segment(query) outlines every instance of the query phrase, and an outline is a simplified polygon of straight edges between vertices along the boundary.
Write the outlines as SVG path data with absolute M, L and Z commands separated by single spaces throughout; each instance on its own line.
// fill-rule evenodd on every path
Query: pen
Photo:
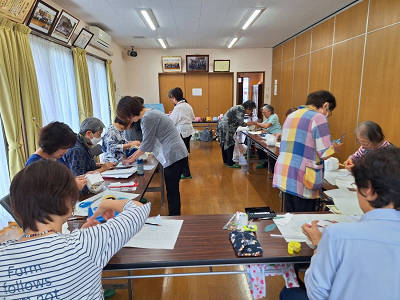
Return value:
M 145 222 L 145 224 L 149 225 L 158 226 L 162 226 L 160 224 L 150 223 Z

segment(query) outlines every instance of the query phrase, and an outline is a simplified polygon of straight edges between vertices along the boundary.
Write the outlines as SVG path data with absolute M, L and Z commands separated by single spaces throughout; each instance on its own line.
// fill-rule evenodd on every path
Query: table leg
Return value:
M 134 298 L 134 296 L 133 291 L 134 293 L 133 286 L 133 279 L 129 278 L 128 281 L 128 296 L 129 300 L 133 300 Z M 132 276 L 131 271 L 128 271 L 128 276 Z
M 164 200 L 165 195 L 165 191 L 164 184 L 165 184 L 164 179 L 164 169 L 162 165 L 160 164 L 159 163 L 160 173 L 160 184 L 161 200 L 161 206 L 164 207 L 164 203 L 165 199 Z
M 247 162 L 247 171 L 249 174 L 250 170 L 250 156 L 251 144 L 251 140 L 248 136 L 246 139 L 247 139 L 247 160 L 246 158 Z

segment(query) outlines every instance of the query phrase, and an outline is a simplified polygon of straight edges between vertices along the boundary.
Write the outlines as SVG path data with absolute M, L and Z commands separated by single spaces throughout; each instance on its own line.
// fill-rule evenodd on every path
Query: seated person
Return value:
M 310 266 L 306 272 L 305 283 L 307 290 L 308 298 L 312 300 L 317 299 L 400 299 L 400 288 L 398 283 L 400 279 L 400 256 L 398 252 L 400 240 L 400 149 L 394 147 L 373 151 L 356 162 L 352 169 L 357 187 L 357 195 L 360 207 L 364 213 L 359 222 L 353 223 L 342 223 L 330 225 L 321 233 L 318 228 L 317 221 L 313 221 L 312 225 L 304 224 L 302 228 L 313 244 L 318 247 L 313 255 Z M 303 289 L 303 297 L 289 298 L 302 291 L 298 289 L 284 289 L 281 294 L 281 299 L 307 299 Z
M 33 154 L 29 157 L 25 165 L 28 166 L 34 162 L 44 159 L 55 160 L 66 165 L 66 164 L 62 157 L 68 150 L 70 148 L 74 146 L 76 141 L 76 135 L 69 126 L 61 122 L 52 122 L 40 129 L 39 140 L 39 149 Z M 82 190 L 86 183 L 86 179 L 81 176 L 77 176 L 76 180 L 79 190 Z
M 62 226 L 71 216 L 74 207 L 78 199 L 79 193 L 73 175 L 66 166 L 50 160 L 42 160 L 25 168 L 16 175 L 11 183 L 10 192 L 11 205 L 23 226 L 24 234 L 19 240 L 15 240 L 0 244 L 0 278 L 1 284 L 0 299 L 103 299 L 103 294 L 101 282 L 102 270 L 107 264 L 111 257 L 123 247 L 142 227 L 150 211 L 150 204 L 143 205 L 139 202 L 127 200 L 105 200 L 100 204 L 93 217 L 110 214 L 110 210 L 120 212 L 117 216 L 103 224 L 79 230 L 75 230 L 70 234 L 62 234 Z
M 349 170 L 353 167 L 355 162 L 362 157 L 367 153 L 374 150 L 387 147 L 392 146 L 391 143 L 386 140 L 385 139 L 383 132 L 380 126 L 376 123 L 372 121 L 365 121 L 360 124 L 357 128 L 355 132 L 357 140 L 360 144 L 360 148 L 345 161 L 344 164 L 345 168 Z
M 93 155 L 90 150 L 90 148 L 97 144 L 101 139 L 101 135 L 103 131 L 104 125 L 102 121 L 93 117 L 91 117 L 84 120 L 81 124 L 79 133 L 76 137 L 76 142 L 74 146 L 68 150 L 68 152 L 64 155 L 63 159 L 70 169 L 75 176 L 86 174 L 86 173 L 95 171 L 100 173 L 113 168 L 115 164 L 110 162 L 104 164 L 98 168 L 98 165 L 97 165 Z
M 135 146 L 141 146 L 139 141 L 128 141 L 124 138 L 123 133 L 129 125 L 129 121 L 124 121 L 115 116 L 114 123 L 110 125 L 107 131 L 103 137 L 103 150 L 105 153 L 105 162 L 112 162 L 117 163 L 127 156 L 129 156 L 134 152 L 129 149 Z
M 271 134 L 276 135 L 281 134 L 281 125 L 280 125 L 278 116 L 274 113 L 274 109 L 272 105 L 267 104 L 262 107 L 262 113 L 265 118 L 265 120 L 261 123 L 257 122 L 257 126 L 261 127 L 267 134 Z M 266 168 L 268 163 L 267 162 L 268 156 L 263 150 L 258 147 L 257 146 L 257 151 L 259 158 L 259 159 L 263 161 L 264 162 L 256 166 L 257 170 L 258 169 Z M 273 162 L 270 161 L 270 166 L 272 173 L 273 171 Z

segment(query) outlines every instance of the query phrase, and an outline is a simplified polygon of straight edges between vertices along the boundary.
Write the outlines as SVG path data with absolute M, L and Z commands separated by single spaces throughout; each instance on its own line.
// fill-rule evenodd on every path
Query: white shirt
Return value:
M 188 137 L 194 134 L 194 129 L 192 123 L 193 122 L 195 118 L 194 113 L 192 107 L 184 100 L 180 100 L 175 106 L 170 116 L 174 124 L 177 128 L 178 131 L 181 135 L 184 138 Z

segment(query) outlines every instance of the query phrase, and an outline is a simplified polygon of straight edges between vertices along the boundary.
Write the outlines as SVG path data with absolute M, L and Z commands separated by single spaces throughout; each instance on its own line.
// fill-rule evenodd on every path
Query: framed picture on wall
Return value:
M 78 47 L 84 49 L 86 48 L 92 38 L 94 34 L 84 28 L 82 28 L 76 39 L 74 41 L 72 46 Z
M 186 55 L 186 71 L 189 72 L 208 72 L 209 70 L 209 55 Z
M 42 33 L 46 35 L 49 35 L 52 29 L 57 17 L 59 11 L 54 8 L 43 1 L 39 0 L 34 7 L 30 16 L 27 22 L 27 26 L 34 30 Z
M 56 23 L 52 32 L 51 33 L 51 37 L 53 37 L 66 43 L 68 43 L 71 37 L 79 22 L 79 20 L 68 13 L 64 10 L 63 9 Z
M 214 66 L 213 71 L 216 72 L 230 72 L 230 60 L 214 60 Z
M 0 17 L 4 17 L 7 18 L 12 21 L 19 23 L 24 23 L 24 22 L 29 14 L 35 2 L 35 0 L 22 0 L 18 1 L 0 1 Z
M 181 72 L 182 70 L 182 58 L 179 56 L 162 56 L 162 71 L 165 72 Z

